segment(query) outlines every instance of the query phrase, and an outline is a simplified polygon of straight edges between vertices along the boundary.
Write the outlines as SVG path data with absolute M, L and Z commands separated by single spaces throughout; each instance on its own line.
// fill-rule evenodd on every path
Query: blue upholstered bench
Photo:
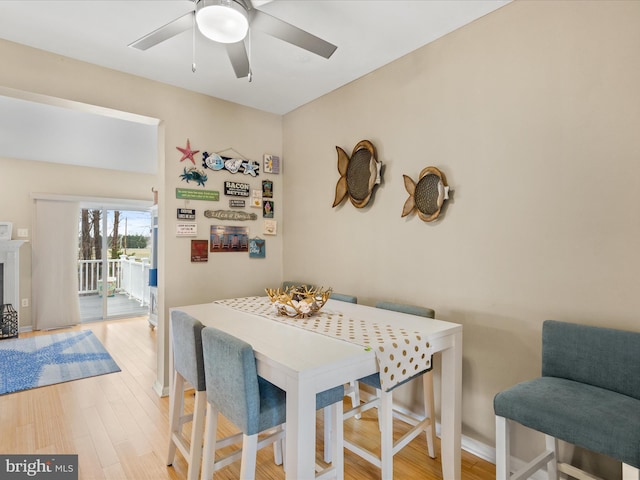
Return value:
M 623 480 L 640 480 L 640 333 L 574 324 L 549 320 L 544 322 L 542 338 L 542 377 L 521 383 L 496 395 L 494 401 L 496 420 L 496 474 L 498 480 L 528 478 L 546 464 L 550 479 L 556 479 L 559 471 L 576 478 L 595 478 L 571 465 L 558 462 L 556 452 L 558 439 L 614 458 L 622 462 Z M 509 420 L 546 434 L 546 451 L 512 475 L 509 466 Z

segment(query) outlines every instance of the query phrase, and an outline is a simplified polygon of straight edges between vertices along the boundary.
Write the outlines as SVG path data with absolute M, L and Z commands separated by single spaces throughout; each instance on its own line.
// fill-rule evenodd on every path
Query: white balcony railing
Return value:
M 149 259 L 145 258 L 139 260 L 134 257 L 129 257 L 122 254 L 119 259 L 109 259 L 107 277 L 109 295 L 116 293 L 125 294 L 131 299 L 139 301 L 141 306 L 147 305 L 149 297 L 149 287 L 148 283 L 149 273 Z M 78 260 L 79 294 L 102 294 L 103 265 L 101 260 Z

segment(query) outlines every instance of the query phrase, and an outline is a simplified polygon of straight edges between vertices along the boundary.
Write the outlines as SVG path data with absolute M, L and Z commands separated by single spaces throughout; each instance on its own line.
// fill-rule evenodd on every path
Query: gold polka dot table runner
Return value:
M 382 389 L 387 391 L 409 378 L 430 368 L 432 352 L 429 343 L 419 331 L 412 331 L 396 326 L 373 321 L 365 318 L 351 318 L 339 312 L 333 311 L 326 307 L 311 317 L 304 319 L 299 319 L 278 315 L 268 297 L 242 297 L 244 298 L 226 299 L 212 302 L 240 311 L 257 315 L 289 325 L 304 329 L 362 346 L 375 352 L 379 370 Z

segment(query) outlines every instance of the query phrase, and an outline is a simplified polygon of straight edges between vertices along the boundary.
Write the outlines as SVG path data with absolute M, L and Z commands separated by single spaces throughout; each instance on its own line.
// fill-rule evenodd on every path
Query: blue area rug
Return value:
M 0 395 L 58 383 L 120 371 L 119 367 L 95 335 L 89 330 L 71 332 L 0 341 Z

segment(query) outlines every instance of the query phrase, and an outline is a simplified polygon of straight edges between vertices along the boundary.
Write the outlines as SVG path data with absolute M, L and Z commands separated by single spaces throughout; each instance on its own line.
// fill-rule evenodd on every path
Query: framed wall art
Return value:
M 0 240 L 11 240 L 12 234 L 12 222 L 0 222 Z
M 263 222 L 263 233 L 266 235 L 276 235 L 277 233 L 277 221 L 275 220 L 265 219 Z
M 256 237 L 249 240 L 249 254 L 250 258 L 265 258 L 266 254 L 266 243 L 264 238 Z
M 210 252 L 248 252 L 249 240 L 248 231 L 248 227 L 243 227 L 223 225 L 211 225 L 210 230 Z
M 191 240 L 191 263 L 202 263 L 208 261 L 208 240 Z
M 280 173 L 280 159 L 278 156 L 265 154 L 264 157 L 264 163 L 263 170 L 265 173 L 278 174 Z
M 263 200 L 263 217 L 266 218 L 273 218 L 274 216 L 274 202 L 271 200 Z
M 265 198 L 273 198 L 273 182 L 269 180 L 263 180 L 262 183 L 262 197 Z

